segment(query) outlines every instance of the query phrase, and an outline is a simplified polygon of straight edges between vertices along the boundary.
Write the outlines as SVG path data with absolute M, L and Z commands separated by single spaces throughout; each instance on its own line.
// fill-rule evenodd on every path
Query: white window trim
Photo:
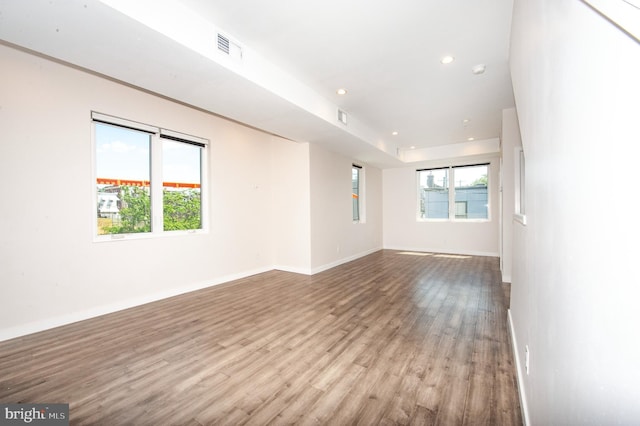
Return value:
M 93 242 L 102 242 L 170 237 L 209 233 L 209 205 L 207 192 L 209 186 L 208 173 L 208 149 L 210 142 L 206 139 L 142 123 L 92 111 L 91 116 L 91 144 L 92 178 L 91 182 L 92 188 L 92 236 Z M 102 122 L 147 132 L 151 134 L 150 160 L 152 165 L 151 170 L 151 196 L 152 203 L 151 232 L 123 234 L 116 234 L 98 235 L 98 225 L 95 217 L 97 208 L 96 204 L 98 193 L 96 183 L 97 178 L 96 163 L 97 158 L 96 145 L 95 122 Z M 160 135 L 172 136 L 204 145 L 201 154 L 201 182 L 200 186 L 201 202 L 201 229 L 185 230 L 163 230 L 163 212 L 161 203 L 153 203 L 153 200 L 162 200 L 162 185 L 154 185 L 153 182 L 162 182 L 162 144 Z
M 640 0 L 583 0 L 597 10 L 627 32 L 637 40 L 640 41 Z

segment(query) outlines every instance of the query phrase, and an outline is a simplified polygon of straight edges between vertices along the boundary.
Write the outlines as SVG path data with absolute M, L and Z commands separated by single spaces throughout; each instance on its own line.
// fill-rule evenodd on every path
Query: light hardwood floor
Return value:
M 0 402 L 70 403 L 71 424 L 142 425 L 275 424 L 364 424 L 521 425 L 521 416 L 507 326 L 508 287 L 500 282 L 498 258 L 415 254 L 384 250 L 313 276 L 274 271 L 78 323 L 0 343 Z

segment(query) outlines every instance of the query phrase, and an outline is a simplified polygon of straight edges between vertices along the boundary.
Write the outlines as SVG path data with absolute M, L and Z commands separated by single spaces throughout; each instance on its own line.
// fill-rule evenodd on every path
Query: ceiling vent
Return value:
M 230 43 L 229 39 L 221 34 L 218 34 L 217 41 L 218 45 L 218 49 L 224 53 L 229 54 L 230 49 L 229 48 Z
M 227 55 L 236 59 L 242 59 L 242 50 L 240 45 L 232 41 L 224 35 L 218 32 L 217 37 L 217 44 L 218 50 Z

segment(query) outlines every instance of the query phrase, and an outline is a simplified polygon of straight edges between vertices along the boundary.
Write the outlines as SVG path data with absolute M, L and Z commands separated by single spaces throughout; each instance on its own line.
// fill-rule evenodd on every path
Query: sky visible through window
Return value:
M 483 165 L 484 166 L 454 168 L 453 171 L 456 186 L 469 186 L 478 179 L 487 174 L 487 167 Z M 430 172 L 426 171 L 419 174 L 421 187 L 427 187 L 427 178 Z M 435 169 L 432 174 L 436 177 L 435 184 L 442 186 L 442 176 L 438 177 L 439 170 Z
M 201 177 L 200 176 L 201 149 L 200 147 L 184 143 L 165 140 L 163 143 L 163 180 L 166 182 L 189 183 L 195 183 L 200 184 Z
M 101 123 L 96 123 L 96 140 L 97 160 L 96 169 L 97 177 L 105 179 L 150 180 L 150 134 L 143 132 Z M 163 140 L 163 180 L 168 182 L 191 183 L 200 183 L 200 148 L 192 145 L 167 140 Z
M 150 180 L 150 137 L 148 133 L 100 123 L 96 123 L 96 146 L 97 154 L 96 173 L 98 178 L 137 180 Z

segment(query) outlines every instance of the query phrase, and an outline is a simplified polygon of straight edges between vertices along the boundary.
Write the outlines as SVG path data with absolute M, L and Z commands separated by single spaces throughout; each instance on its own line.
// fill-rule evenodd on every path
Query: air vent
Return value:
M 241 46 L 233 41 L 228 37 L 218 32 L 217 39 L 217 44 L 218 50 L 231 57 L 237 60 L 242 60 L 242 50 Z
M 221 34 L 218 34 L 217 39 L 217 41 L 218 49 L 223 52 L 227 54 L 231 53 L 230 52 L 230 40 Z

